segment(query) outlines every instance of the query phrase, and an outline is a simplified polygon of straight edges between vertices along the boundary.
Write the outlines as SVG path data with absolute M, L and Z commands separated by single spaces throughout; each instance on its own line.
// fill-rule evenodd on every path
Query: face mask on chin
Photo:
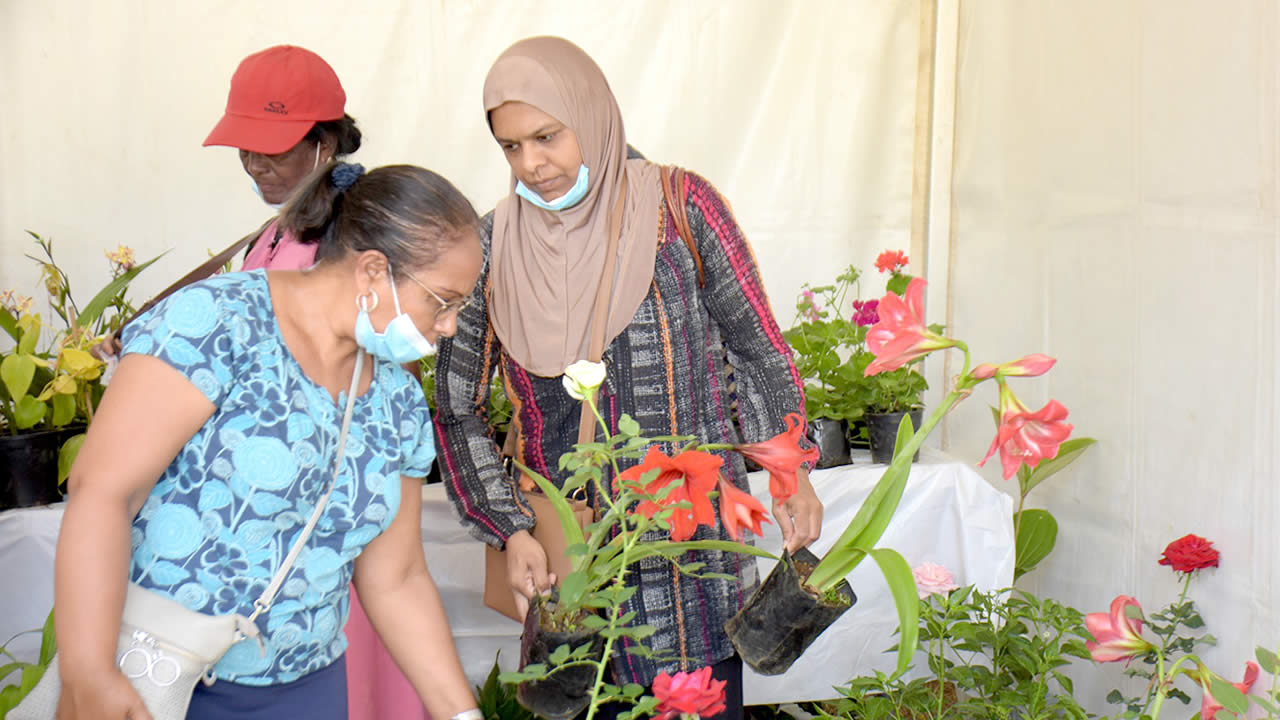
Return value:
M 375 357 L 398 364 L 414 362 L 435 352 L 435 346 L 423 335 L 409 316 L 402 312 L 398 300 L 398 294 L 390 266 L 388 266 L 388 277 L 391 287 L 396 314 L 382 333 L 375 332 L 368 313 L 377 306 L 376 293 L 372 307 L 367 307 L 364 295 L 356 300 L 360 311 L 357 316 L 355 328 L 355 339 L 358 345 Z
M 536 192 L 527 187 L 521 180 L 517 182 L 515 193 L 540 208 L 555 212 L 570 208 L 578 204 L 587 195 L 589 188 L 589 172 L 586 164 L 581 164 L 574 184 L 563 196 L 551 201 L 546 201 Z
M 250 176 L 251 187 L 254 193 L 269 207 L 278 212 L 287 202 L 274 203 L 268 202 L 258 184 L 254 178 Z M 318 168 L 321 146 L 318 142 L 313 162 L 312 173 Z

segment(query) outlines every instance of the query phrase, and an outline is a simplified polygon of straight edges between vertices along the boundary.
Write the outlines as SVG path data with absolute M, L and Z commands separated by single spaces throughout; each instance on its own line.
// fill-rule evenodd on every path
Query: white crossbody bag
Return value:
M 257 618 L 271 608 L 274 599 L 319 520 L 331 494 L 341 465 L 365 352 L 358 351 L 339 436 L 333 476 L 305 526 L 267 588 L 254 602 L 254 611 L 248 618 L 238 614 L 214 616 L 192 611 L 176 601 L 129 582 L 119 633 L 116 662 L 137 691 L 155 720 L 184 720 L 197 681 L 213 684 L 212 668 L 235 643 L 247 638 L 258 638 Z M 54 720 L 61 689 L 57 655 L 29 696 L 7 714 L 8 720 Z

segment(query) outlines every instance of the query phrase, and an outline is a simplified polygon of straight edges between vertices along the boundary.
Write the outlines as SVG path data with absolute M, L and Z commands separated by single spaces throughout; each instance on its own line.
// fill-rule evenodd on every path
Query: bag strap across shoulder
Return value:
M 182 277 L 148 301 L 121 325 L 121 329 L 116 331 L 114 337 L 118 340 L 124 326 L 152 308 L 173 293 L 191 284 L 210 277 L 229 262 L 243 249 L 247 247 L 263 233 L 278 217 L 272 217 L 256 230 L 240 239 L 218 254 L 212 257 Z
M 662 166 L 660 174 L 664 198 L 672 217 L 677 231 L 692 255 L 696 269 L 699 287 L 705 287 L 705 277 L 702 261 L 688 221 L 686 208 L 687 194 L 685 190 L 685 170 L 676 165 Z

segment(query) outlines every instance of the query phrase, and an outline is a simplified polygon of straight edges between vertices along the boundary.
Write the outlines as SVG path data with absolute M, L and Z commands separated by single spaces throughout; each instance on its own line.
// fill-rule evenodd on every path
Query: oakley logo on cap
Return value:
M 279 101 L 269 101 L 264 107 L 264 111 L 283 115 L 287 115 L 288 113 L 284 103 Z

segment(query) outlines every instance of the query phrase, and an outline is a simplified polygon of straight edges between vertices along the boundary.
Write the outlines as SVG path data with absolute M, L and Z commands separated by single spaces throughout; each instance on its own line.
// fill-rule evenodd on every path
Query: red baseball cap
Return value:
M 241 62 L 232 78 L 225 114 L 204 141 L 202 146 L 221 145 L 266 154 L 282 153 L 294 147 L 317 122 L 339 120 L 344 116 L 346 95 L 335 72 L 320 56 L 299 46 L 280 45 L 250 55 Z

